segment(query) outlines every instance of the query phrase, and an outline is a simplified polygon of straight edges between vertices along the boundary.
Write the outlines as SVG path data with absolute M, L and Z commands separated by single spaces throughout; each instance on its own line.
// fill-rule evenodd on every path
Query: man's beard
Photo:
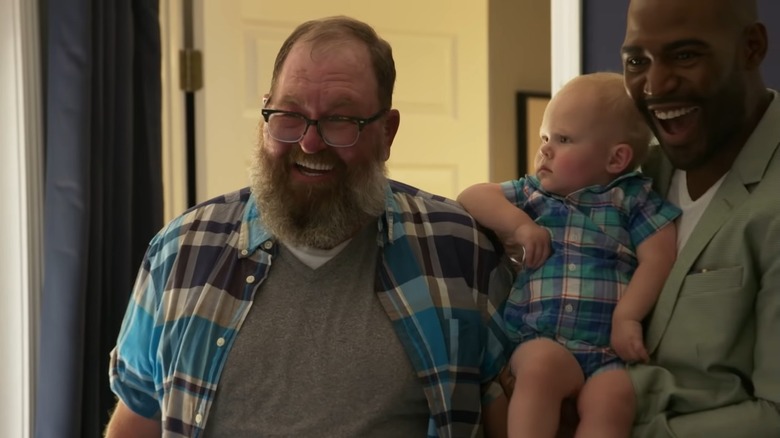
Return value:
M 284 242 L 294 245 L 323 249 L 330 249 L 347 240 L 382 213 L 385 206 L 386 168 L 380 152 L 381 148 L 377 146 L 377 153 L 369 162 L 347 166 L 328 149 L 309 157 L 336 164 L 332 171 L 338 174 L 337 179 L 319 184 L 307 184 L 293 183 L 289 177 L 296 158 L 305 156 L 298 145 L 291 145 L 291 150 L 285 155 L 274 159 L 261 143 L 254 151 L 250 173 L 252 192 L 257 202 L 263 225 L 274 235 Z

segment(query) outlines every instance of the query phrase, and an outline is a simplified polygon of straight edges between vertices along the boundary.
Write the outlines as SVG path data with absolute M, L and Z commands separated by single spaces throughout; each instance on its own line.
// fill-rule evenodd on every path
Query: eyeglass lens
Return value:
M 294 114 L 277 113 L 270 116 L 268 121 L 269 132 L 273 138 L 279 141 L 286 142 L 296 142 L 301 140 L 308 128 L 308 124 L 302 116 Z M 324 141 L 331 146 L 350 146 L 355 143 L 359 134 L 359 126 L 356 121 L 323 119 L 317 122 L 317 128 Z

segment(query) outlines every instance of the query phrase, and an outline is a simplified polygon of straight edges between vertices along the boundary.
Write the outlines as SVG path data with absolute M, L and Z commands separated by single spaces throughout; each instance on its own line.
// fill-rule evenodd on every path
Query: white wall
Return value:
M 37 1 L 28 0 L 0 0 L 0 200 L 3 206 L 0 216 L 0 251 L 3 255 L 0 265 L 0 351 L 3 355 L 0 371 L 0 436 L 25 438 L 32 436 L 35 341 L 34 325 L 41 282 L 41 181 L 42 163 L 41 159 L 40 90 L 38 55 Z

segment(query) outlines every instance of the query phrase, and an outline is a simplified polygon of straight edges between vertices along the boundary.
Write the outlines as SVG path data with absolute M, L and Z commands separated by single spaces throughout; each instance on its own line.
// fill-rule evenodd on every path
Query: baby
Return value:
M 575 396 L 580 419 L 576 436 L 629 437 L 635 411 L 635 394 L 624 363 L 649 360 L 643 341 L 642 319 L 650 312 L 676 257 L 675 220 L 681 212 L 651 189 L 651 181 L 636 170 L 646 155 L 652 134 L 624 89 L 622 76 L 615 73 L 595 73 L 574 78 L 555 94 L 546 108 L 540 130 L 541 145 L 535 160 L 536 174 L 500 184 L 484 183 L 467 188 L 457 198 L 478 221 L 495 231 L 519 269 L 504 314 L 509 338 L 517 344 L 509 364 L 515 383 L 509 406 L 508 428 L 510 437 L 553 437 L 557 432 L 562 400 Z

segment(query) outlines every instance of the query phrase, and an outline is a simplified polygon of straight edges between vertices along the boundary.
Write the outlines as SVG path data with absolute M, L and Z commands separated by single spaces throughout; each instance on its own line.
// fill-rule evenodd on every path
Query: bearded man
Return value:
M 333 17 L 300 24 L 282 45 L 275 63 L 270 90 L 263 100 L 261 133 L 251 169 L 251 187 L 204 202 L 175 219 L 152 240 L 138 277 L 111 361 L 111 386 L 119 400 L 107 431 L 107 437 L 288 436 L 475 436 L 482 433 L 484 418 L 499 418 L 488 426 L 487 434 L 502 433 L 506 399 L 494 379 L 506 362 L 500 310 L 511 278 L 492 241 L 456 203 L 387 179 L 385 167 L 401 116 L 391 105 L 395 71 L 391 48 L 369 25 L 346 17 Z

